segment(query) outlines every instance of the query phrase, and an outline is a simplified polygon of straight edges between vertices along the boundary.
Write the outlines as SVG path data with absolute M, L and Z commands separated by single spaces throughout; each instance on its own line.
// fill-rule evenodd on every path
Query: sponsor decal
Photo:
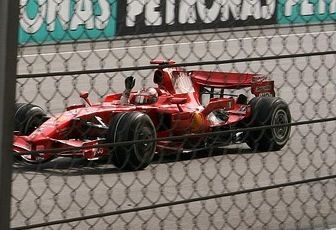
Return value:
M 336 0 L 278 0 L 277 16 L 277 20 L 279 24 L 305 23 L 316 23 L 328 21 L 336 21 Z
M 260 93 L 259 96 L 271 96 L 273 95 L 269 92 L 262 92 L 264 93 Z
M 259 82 L 255 84 L 252 84 L 251 91 L 255 96 L 264 96 L 275 95 L 274 88 L 274 82 L 272 81 L 266 81 L 264 82 Z
M 276 10 L 277 0 L 136 0 L 124 0 L 118 2 L 118 35 L 147 33 L 171 31 L 193 30 L 197 30 L 209 28 L 227 27 L 253 25 L 276 24 Z
M 117 4 L 117 0 L 20 0 L 19 36 L 19 43 L 29 43 L 60 42 L 70 40 L 75 40 L 109 38 L 113 37 L 115 35 Z
M 273 88 L 273 86 L 269 84 L 265 84 L 267 85 L 256 86 L 255 91 L 257 93 L 266 92 L 270 92 Z

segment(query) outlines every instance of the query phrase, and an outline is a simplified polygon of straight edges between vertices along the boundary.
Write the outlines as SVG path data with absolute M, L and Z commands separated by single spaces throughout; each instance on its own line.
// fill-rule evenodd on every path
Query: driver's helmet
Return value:
M 158 93 L 156 89 L 152 87 L 150 87 L 146 90 L 143 90 L 139 92 L 135 95 L 135 103 L 140 104 L 151 104 L 156 102 L 158 98 Z

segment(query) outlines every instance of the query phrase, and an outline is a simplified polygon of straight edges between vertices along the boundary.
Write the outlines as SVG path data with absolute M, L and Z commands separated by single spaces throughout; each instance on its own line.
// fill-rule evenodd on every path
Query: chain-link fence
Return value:
M 325 229 L 335 227 L 336 125 L 336 55 L 336 1 L 308 1 L 182 0 L 130 0 L 126 1 L 106 0 L 91 1 L 87 0 L 21 0 L 20 5 L 15 124 L 13 155 L 16 160 L 13 165 L 11 209 L 11 228 L 16 229 L 237 229 Z

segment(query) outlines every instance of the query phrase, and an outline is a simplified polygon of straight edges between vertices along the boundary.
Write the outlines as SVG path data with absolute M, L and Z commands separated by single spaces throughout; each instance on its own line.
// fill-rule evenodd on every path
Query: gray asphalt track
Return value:
M 231 192 L 252 188 L 335 174 L 336 168 L 335 122 L 329 122 L 293 127 L 290 141 L 282 151 L 254 153 L 242 144 L 203 153 L 186 154 L 176 162 L 175 157 L 155 158 L 153 163 L 145 170 L 137 172 L 119 172 L 109 163 L 89 162 L 79 159 L 59 159 L 38 167 L 14 164 L 12 194 L 12 227 L 133 208 L 154 204 Z M 76 53 L 73 45 L 59 45 L 57 53 L 54 46 L 23 48 L 19 54 L 19 74 L 82 70 L 84 64 L 86 69 L 112 68 L 147 65 L 152 58 L 162 57 L 175 60 L 177 63 L 277 55 L 336 50 L 336 36 L 334 26 L 313 26 L 291 29 L 286 28 L 227 33 L 180 36 L 97 43 L 91 46 L 87 44 L 76 45 Z M 335 180 L 329 180 L 302 185 L 192 203 L 115 216 L 101 218 L 61 225 L 55 225 L 54 229 L 146 229 L 233 229 L 291 229 L 324 228 L 336 225 Z M 262 73 L 275 80 L 278 95 L 288 101 L 294 122 L 336 116 L 336 103 L 335 54 L 306 58 L 287 59 L 201 67 L 210 70 Z M 109 92 L 119 92 L 123 90 L 123 79 L 130 74 L 137 78 L 137 88 L 151 85 L 152 71 L 146 71 L 85 75 L 61 78 L 19 79 L 17 86 L 17 100 L 36 103 L 52 114 L 62 111 L 64 105 L 81 102 L 77 95 L 80 90 L 89 90 L 91 99 L 97 100 Z

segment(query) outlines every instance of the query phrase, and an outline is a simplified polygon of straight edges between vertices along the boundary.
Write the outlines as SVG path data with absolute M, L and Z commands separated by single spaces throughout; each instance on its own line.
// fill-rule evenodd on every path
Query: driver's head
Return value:
M 149 100 L 148 103 L 155 103 L 158 99 L 158 94 L 157 90 L 153 87 L 149 87 L 146 91 L 146 92 L 149 96 Z
M 137 94 L 135 98 L 135 102 L 138 104 L 150 104 L 155 103 L 158 99 L 158 93 L 156 89 L 152 87 L 149 87 L 149 88 L 143 91 L 141 91 Z
M 158 97 L 158 93 L 156 89 L 154 87 L 150 87 L 145 91 L 152 97 L 154 97 L 152 98 L 156 101 Z

